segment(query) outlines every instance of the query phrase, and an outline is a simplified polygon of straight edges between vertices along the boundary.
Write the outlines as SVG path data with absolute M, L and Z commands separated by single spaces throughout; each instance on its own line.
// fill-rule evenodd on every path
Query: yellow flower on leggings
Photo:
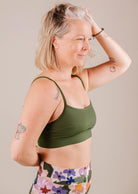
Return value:
M 82 184 L 78 184 L 77 186 L 76 184 L 76 188 L 78 191 L 82 191 L 83 187 L 82 188 Z
M 71 190 L 71 193 L 80 194 L 84 193 L 84 188 L 83 184 L 78 184 L 77 186 L 76 184 L 74 190 Z

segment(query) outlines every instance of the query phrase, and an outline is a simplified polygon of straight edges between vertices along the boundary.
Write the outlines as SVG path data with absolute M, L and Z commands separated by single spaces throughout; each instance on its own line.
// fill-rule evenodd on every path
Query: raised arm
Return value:
M 126 52 L 122 49 L 120 45 L 116 42 L 104 31 L 101 32 L 101 33 L 96 36 L 95 37 L 102 47 L 108 56 L 109 57 L 109 61 L 103 63 L 94 67 L 84 69 L 84 71 L 87 71 L 88 89 L 88 91 L 92 90 L 105 84 L 116 78 L 125 72 L 129 67 L 132 61 L 131 60 L 131 59 Z M 96 34 L 101 31 L 101 29 L 96 23 L 90 15 L 89 16 L 91 17 L 93 24 L 92 29 L 92 33 L 93 35 Z
M 31 85 L 25 99 L 23 108 L 14 137 L 11 144 L 11 155 L 12 159 L 21 164 L 27 166 L 38 166 L 39 164 L 39 155 L 38 155 L 36 147 L 37 141 L 42 131 L 50 119 L 57 106 L 59 102 L 59 92 L 55 84 L 49 80 L 45 79 L 38 79 Z

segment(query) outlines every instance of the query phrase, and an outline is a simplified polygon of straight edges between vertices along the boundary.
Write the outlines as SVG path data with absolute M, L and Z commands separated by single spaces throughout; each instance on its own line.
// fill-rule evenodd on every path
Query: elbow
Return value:
M 33 149 L 29 150 L 31 149 L 27 149 L 24 147 L 19 147 L 15 144 L 13 144 L 15 143 L 11 144 L 10 151 L 11 155 L 11 159 L 20 164 L 24 166 L 36 166 L 40 165 L 38 163 L 38 155 L 36 151 L 36 150 Z
M 19 161 L 19 155 L 15 154 L 16 153 L 11 153 L 11 159 L 14 161 L 19 163 L 20 159 Z
M 11 159 L 17 162 L 19 162 L 20 159 L 19 158 L 21 157 L 21 153 L 14 148 L 15 147 L 11 145 L 10 149 Z
M 10 147 L 10 149 L 11 159 L 17 162 L 17 163 L 21 163 L 22 159 L 23 161 L 24 154 L 24 150 L 20 147 L 15 144 L 14 143 L 13 141 Z
M 129 56 L 126 63 L 127 68 L 129 68 L 132 62 L 132 60 Z
M 129 58 L 128 62 L 127 65 L 128 63 L 128 68 L 129 68 L 132 62 L 131 58 Z
M 133 61 L 129 58 L 127 62 L 125 63 L 124 64 L 123 66 L 122 64 L 122 73 L 126 72 L 130 66 L 132 62 Z
M 124 67 L 125 65 L 128 69 L 129 67 L 132 62 L 132 60 L 128 54 L 127 56 L 123 57 L 122 63 L 121 61 L 120 61 L 123 65 L 124 63 Z
M 18 150 L 11 150 L 11 159 L 16 162 L 22 165 L 26 166 L 27 165 L 26 160 L 26 156 L 24 152 L 25 151 L 20 150 L 16 151 Z

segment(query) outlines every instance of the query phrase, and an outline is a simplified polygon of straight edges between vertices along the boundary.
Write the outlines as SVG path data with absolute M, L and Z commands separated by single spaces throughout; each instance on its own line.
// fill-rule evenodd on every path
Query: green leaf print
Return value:
M 85 175 L 80 175 L 79 177 L 75 178 L 75 182 L 78 184 L 85 182 L 86 182 L 86 178 Z
M 64 185 L 64 186 L 69 185 L 65 182 L 67 181 L 59 181 L 61 182 L 54 181 L 55 184 Z
M 92 172 L 92 171 L 93 170 L 89 170 L 88 181 L 88 183 L 91 178 Z
M 50 164 L 44 162 L 43 167 L 43 169 L 48 171 L 48 173 L 47 177 L 51 177 L 54 169 L 53 168 Z

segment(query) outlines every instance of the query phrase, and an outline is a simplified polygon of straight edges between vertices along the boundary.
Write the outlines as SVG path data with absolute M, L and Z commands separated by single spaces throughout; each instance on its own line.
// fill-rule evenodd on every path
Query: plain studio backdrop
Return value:
M 0 63 L 1 71 L 0 80 L 1 98 L 0 103 L 1 121 L 0 150 L 1 154 L 0 177 L 0 194 L 27 194 L 36 175 L 38 167 L 27 167 L 20 165 L 12 160 L 10 154 L 10 145 L 16 130 L 17 125 L 22 109 L 25 97 L 30 86 L 31 82 L 40 71 L 35 67 L 34 63 L 36 44 L 42 16 L 57 3 L 66 2 L 70 2 L 76 5 L 81 5 L 87 8 L 96 22 L 100 27 L 104 27 L 106 33 L 114 39 L 128 54 L 132 60 L 131 66 L 124 74 L 107 84 L 88 93 L 96 112 L 97 118 L 97 122 L 92 131 L 93 136 L 92 141 L 91 153 L 92 167 L 92 182 L 90 194 L 138 194 L 138 154 L 137 150 L 138 144 L 138 124 L 137 120 L 138 112 L 138 89 L 137 85 L 138 59 L 138 27 L 138 0 L 94 0 L 77 0 L 67 1 L 45 0 L 32 0 L 26 1 L 20 0 L 4 1 L 0 0 Z M 88 58 L 86 66 L 95 66 L 108 60 L 107 55 L 101 47 L 96 39 L 92 41 L 92 48 L 95 55 L 93 58 Z

